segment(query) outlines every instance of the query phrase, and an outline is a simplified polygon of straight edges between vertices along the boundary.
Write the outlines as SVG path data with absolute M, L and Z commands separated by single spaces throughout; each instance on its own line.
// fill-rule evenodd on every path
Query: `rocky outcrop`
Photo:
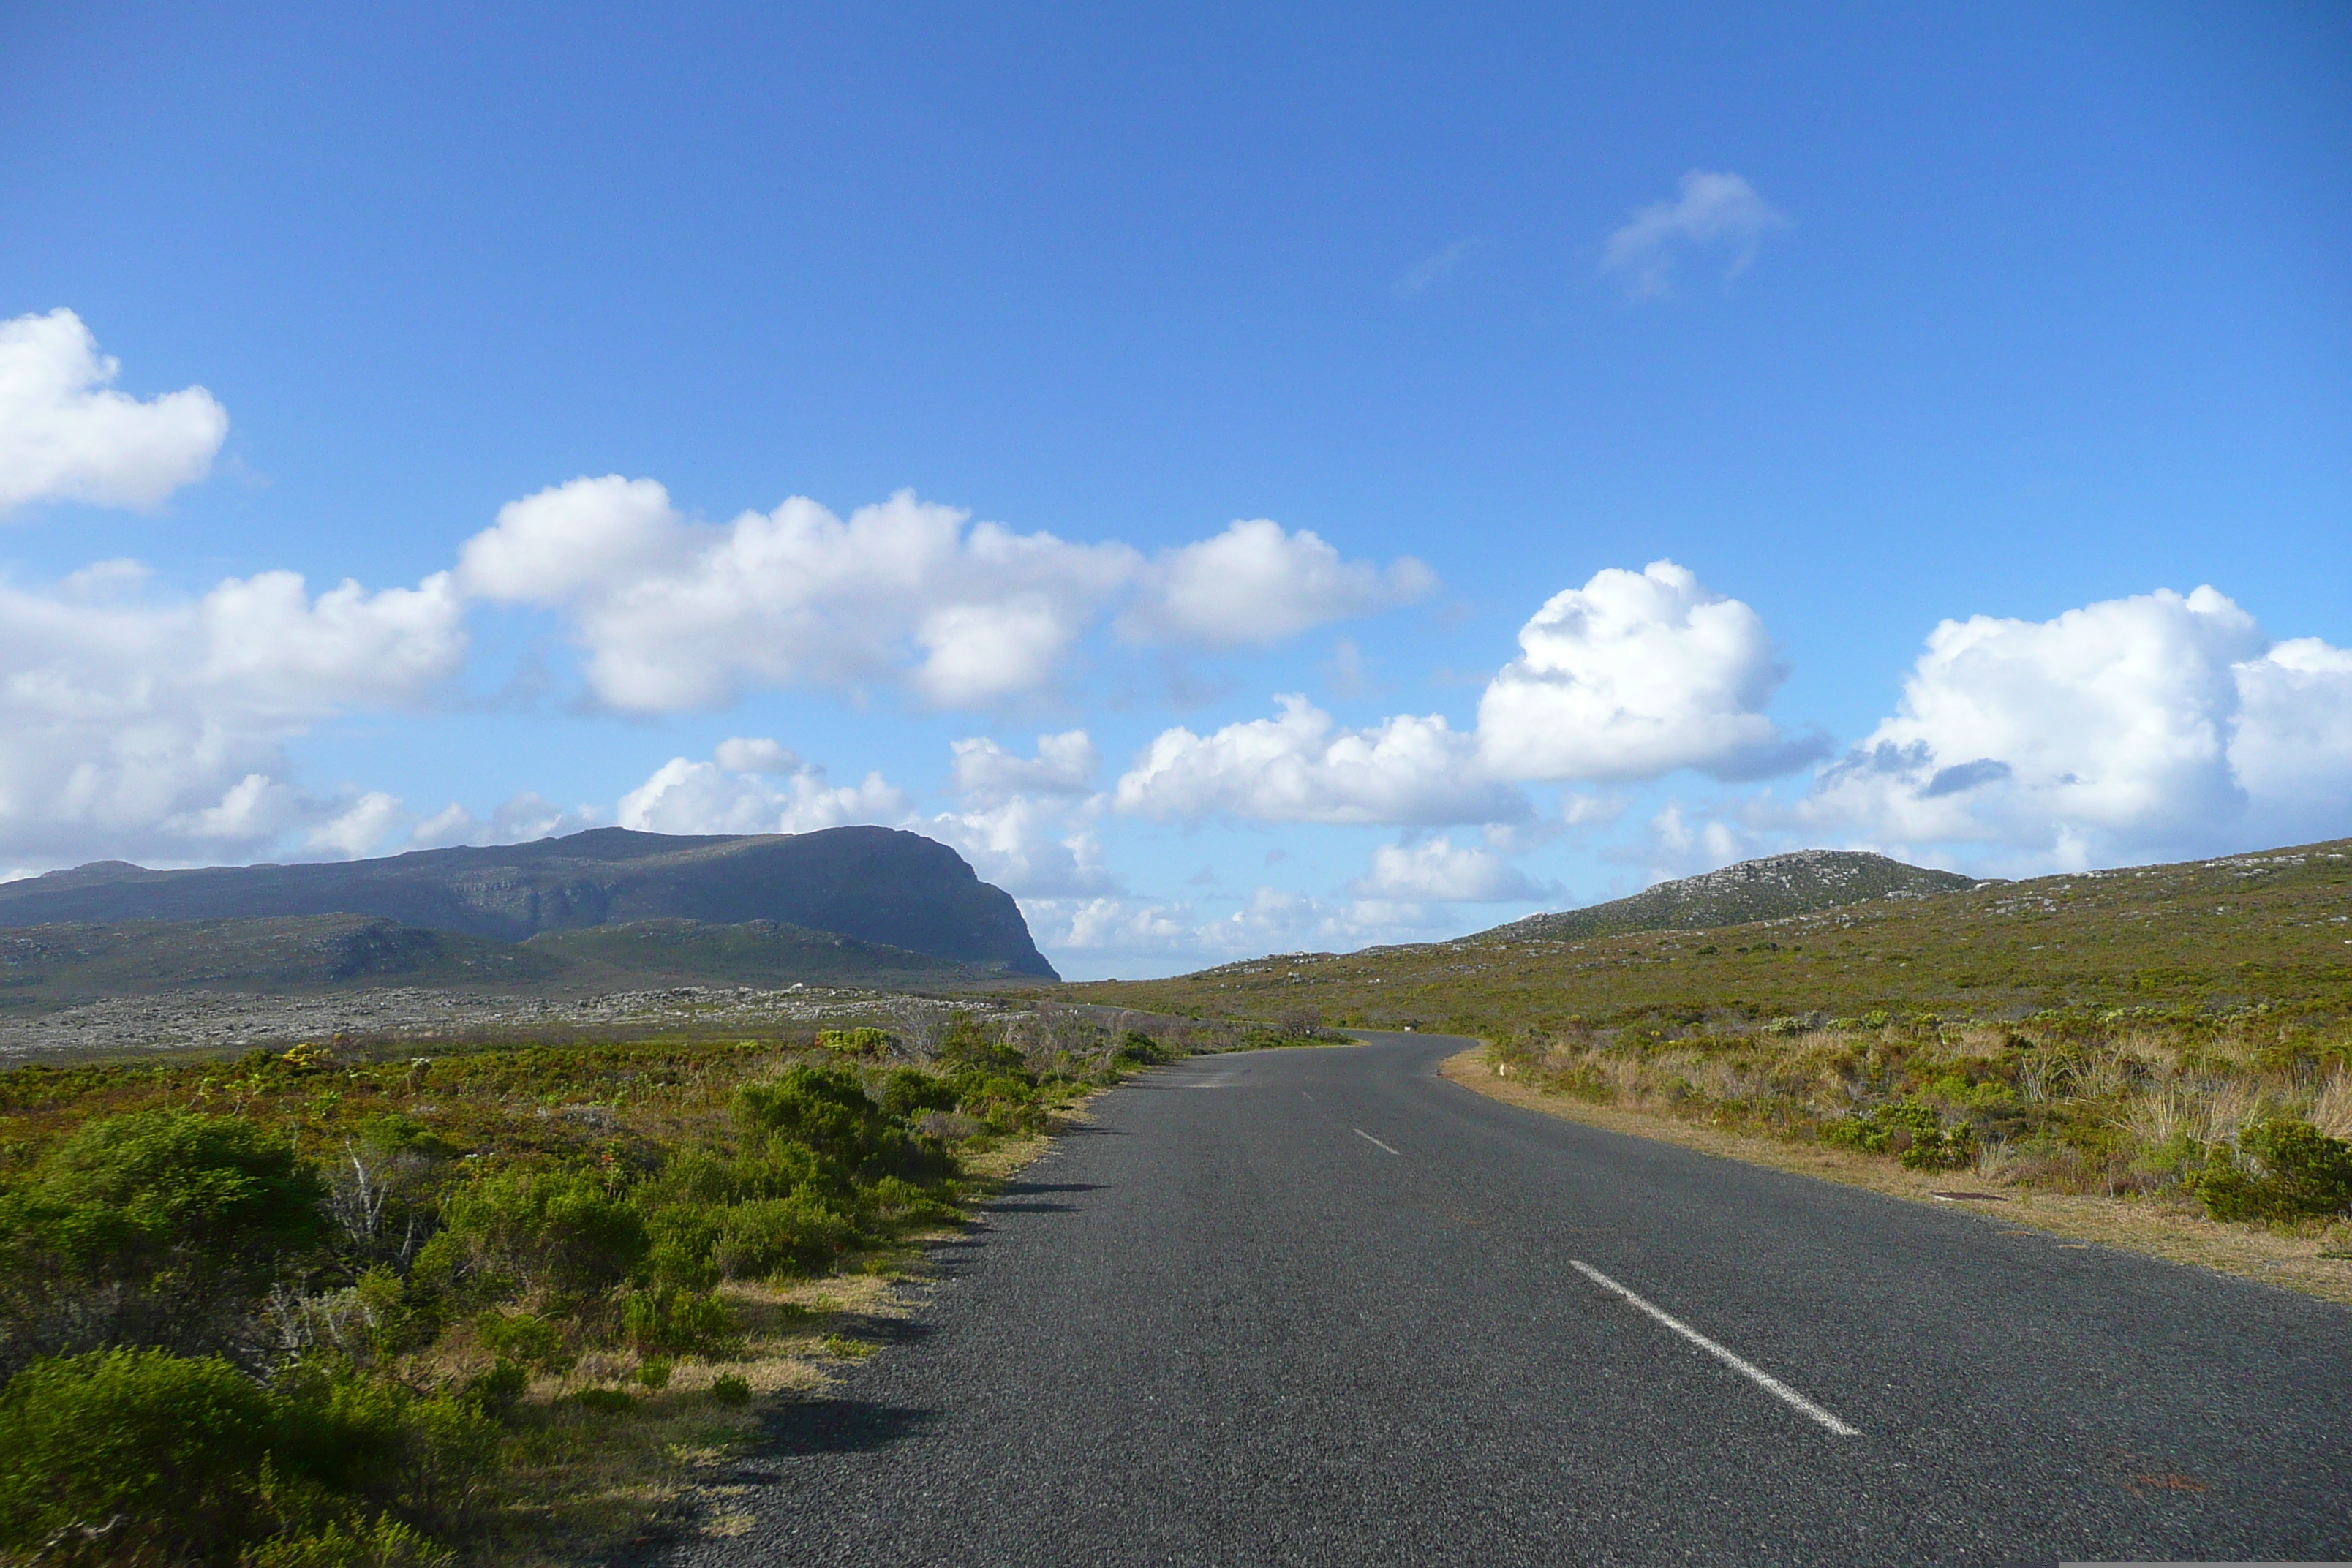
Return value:
M 1639 931 L 1706 929 L 1783 917 L 1885 898 L 1914 898 L 1965 890 L 1978 885 L 1974 879 L 1956 873 L 1914 867 L 1874 853 L 1811 849 L 1744 862 L 1696 877 L 1660 883 L 1631 897 L 1573 910 L 1537 914 L 1481 933 L 1496 941 L 1581 939 Z

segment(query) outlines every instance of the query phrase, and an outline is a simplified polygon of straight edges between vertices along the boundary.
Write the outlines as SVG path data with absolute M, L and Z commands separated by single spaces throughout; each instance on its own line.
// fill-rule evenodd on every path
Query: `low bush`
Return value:
M 561 1300 L 606 1289 L 630 1275 L 651 1246 L 641 1215 L 598 1176 L 586 1172 L 513 1170 L 487 1175 L 453 1192 L 443 1205 L 445 1228 L 419 1253 L 419 1271 L 486 1296 Z
M 562 1326 L 530 1311 L 507 1312 L 487 1311 L 477 1320 L 477 1332 L 481 1343 L 499 1360 L 557 1373 L 567 1371 L 578 1358 L 565 1347 Z
M 254 1305 L 271 1282 L 325 1239 L 324 1184 L 289 1143 L 241 1119 L 158 1109 L 89 1121 L 46 1154 L 23 1184 L 0 1192 L 0 1376 L 40 1355 L 68 1354 L 106 1345 L 152 1345 L 192 1352 L 240 1350 Z
M 2276 1120 L 2247 1129 L 2241 1136 L 2238 1161 L 2218 1158 L 2194 1179 L 2194 1188 L 2210 1215 L 2217 1219 L 2288 1222 L 2352 1214 L 2352 1142 L 2326 1135 L 2305 1121 Z
M 398 1385 L 308 1366 L 270 1389 L 220 1357 L 181 1357 L 161 1349 L 117 1349 L 35 1362 L 0 1391 L 0 1556 L 57 1563 L 430 1563 L 441 1555 L 419 1525 L 457 1523 L 495 1457 L 497 1428 L 475 1404 L 450 1394 L 423 1398 Z
M 1972 1163 L 1977 1152 L 1973 1128 L 1965 1121 L 1948 1125 L 1938 1112 L 1930 1107 L 1908 1101 L 1889 1104 L 1832 1121 L 1822 1127 L 1821 1140 L 1834 1146 L 1872 1153 L 1891 1153 L 1906 1168 L 1930 1171 L 1959 1168 Z
M 623 1302 L 623 1336 L 642 1352 L 714 1355 L 725 1352 L 741 1342 L 741 1331 L 724 1303 L 714 1297 L 665 1285 L 631 1292 Z
M 952 1167 L 943 1150 L 913 1131 L 868 1096 L 856 1076 L 844 1069 L 795 1067 L 773 1079 L 743 1086 L 737 1093 L 733 1110 L 745 1144 L 761 1146 L 780 1136 L 807 1148 L 856 1179 L 872 1180 L 887 1174 L 924 1183 L 946 1178 Z
M 222 1358 L 181 1358 L 165 1351 L 119 1349 L 37 1362 L 10 1379 L 0 1399 L 0 1549 L 10 1556 L 68 1562 L 231 1562 L 243 1544 L 267 1532 L 254 1480 L 282 1439 L 282 1410 L 268 1391 Z

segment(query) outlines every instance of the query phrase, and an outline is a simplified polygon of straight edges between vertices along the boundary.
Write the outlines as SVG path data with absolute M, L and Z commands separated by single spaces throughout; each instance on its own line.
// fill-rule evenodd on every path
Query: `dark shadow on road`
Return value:
M 1029 1183 L 1013 1182 L 1001 1189 L 1006 1194 L 1015 1195 L 1058 1193 L 1089 1192 L 1102 1189 L 1105 1184 L 1080 1183 L 1064 1184 Z
M 895 1346 L 917 1343 L 931 1337 L 936 1331 L 932 1327 L 911 1319 L 859 1316 L 847 1319 L 842 1331 L 850 1338 L 887 1346 Z
M 780 1405 L 763 1420 L 759 1458 L 875 1451 L 917 1434 L 940 1418 L 940 1412 L 928 1408 L 884 1405 L 834 1397 Z
M 1078 1213 L 1078 1205 L 1066 1204 L 1013 1202 L 1015 1203 L 992 1203 L 985 1205 L 983 1212 L 992 1214 L 1003 1213 Z

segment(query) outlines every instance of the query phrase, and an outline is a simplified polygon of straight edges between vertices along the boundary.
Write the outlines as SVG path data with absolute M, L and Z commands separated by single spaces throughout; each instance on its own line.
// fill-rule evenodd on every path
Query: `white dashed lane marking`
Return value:
M 1702 1334 L 1581 1260 L 1570 1259 L 1572 1267 L 1601 1287 L 1616 1294 L 1690 1342 L 1724 1363 L 1834 1434 L 1843 1436 L 1860 1436 L 1860 1430 L 1845 1423 L 1722 1345 Z

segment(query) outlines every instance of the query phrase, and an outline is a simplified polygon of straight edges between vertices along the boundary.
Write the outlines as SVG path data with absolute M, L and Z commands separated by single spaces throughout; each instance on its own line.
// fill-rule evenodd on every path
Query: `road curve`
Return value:
M 806 1564 L 1886 1563 L 2352 1558 L 2352 1310 L 2257 1285 L 1580 1126 L 1492 1101 L 1435 1077 L 1436 1063 L 1467 1041 L 1391 1035 L 1359 1047 L 1199 1058 L 1118 1089 L 937 1258 L 938 1285 L 887 1352 L 845 1378 L 835 1398 L 786 1408 L 744 1475 L 748 1530 L 677 1545 L 669 1560 L 690 1568 Z

